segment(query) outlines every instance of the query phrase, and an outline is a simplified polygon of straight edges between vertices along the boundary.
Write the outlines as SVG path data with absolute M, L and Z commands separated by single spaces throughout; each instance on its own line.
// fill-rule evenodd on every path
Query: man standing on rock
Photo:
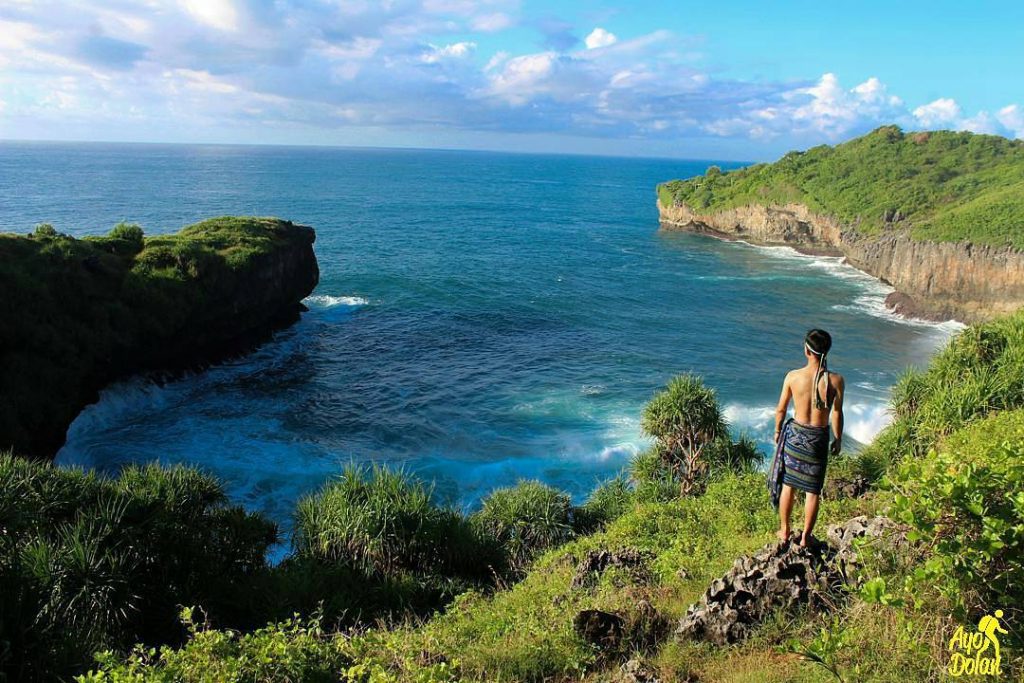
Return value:
M 786 376 L 777 408 L 775 435 L 776 450 L 768 476 L 768 486 L 773 505 L 779 509 L 781 523 L 778 535 L 781 541 L 789 538 L 794 488 L 806 493 L 805 522 L 799 545 L 806 547 L 813 541 L 812 531 L 816 520 L 829 454 L 838 455 L 841 450 L 843 427 L 843 411 L 844 379 L 840 374 L 829 372 L 826 358 L 833 341 L 825 330 L 813 329 L 807 333 L 804 341 L 805 367 L 790 371 Z M 830 417 L 834 439 L 829 450 L 829 427 Z M 794 405 L 794 416 L 786 418 L 791 399 Z

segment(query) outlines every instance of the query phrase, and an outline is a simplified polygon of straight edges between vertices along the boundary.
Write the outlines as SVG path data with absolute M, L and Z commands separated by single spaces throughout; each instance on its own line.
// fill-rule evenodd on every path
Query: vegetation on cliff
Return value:
M 1024 141 L 989 135 L 946 131 L 905 133 L 895 126 L 885 126 L 861 137 L 833 146 L 822 145 L 802 152 L 792 151 L 774 163 L 764 163 L 726 172 L 712 166 L 703 176 L 659 184 L 658 195 L 661 205 L 686 204 L 699 214 L 748 205 L 804 204 L 813 212 L 832 217 L 863 234 L 873 235 L 906 225 L 915 239 L 938 241 L 966 241 L 982 245 L 1024 247 Z
M 286 316 L 295 316 L 300 302 L 316 285 L 318 273 L 312 249 L 313 230 L 277 219 L 223 217 L 202 222 L 175 233 L 145 238 L 139 225 L 118 224 L 108 236 L 77 239 L 41 224 L 31 235 L 0 234 L 0 396 L 0 449 L 12 448 L 21 455 L 51 457 L 62 444 L 67 427 L 100 388 L 113 379 L 137 371 L 195 364 Z
M 958 624 L 973 629 L 982 614 L 1004 610 L 1003 673 L 1008 680 L 1024 673 L 1020 624 L 1024 616 L 1024 468 L 1024 313 L 963 331 L 923 372 L 908 374 L 893 397 L 894 424 L 865 452 L 833 462 L 821 514 L 822 526 L 860 514 L 886 514 L 900 523 L 911 543 L 900 548 L 866 545 L 857 587 L 843 589 L 825 610 L 778 611 L 738 646 L 719 647 L 672 636 L 672 625 L 736 559 L 772 541 L 778 518 L 768 503 L 762 474 L 753 470 L 749 444 L 728 441 L 716 395 L 693 375 L 675 379 L 649 403 L 642 423 L 655 442 L 621 477 L 602 485 L 582 507 L 537 481 L 495 492 L 470 516 L 432 503 L 429 487 L 400 471 L 350 468 L 298 505 L 291 555 L 275 568 L 265 564 L 266 549 L 278 538 L 272 523 L 227 504 L 217 481 L 186 468 L 132 467 L 113 479 L 4 456 L 0 464 L 0 673 L 26 681 L 83 670 L 92 651 L 100 651 L 95 671 L 81 675 L 87 681 L 323 680 L 327 681 L 616 680 L 621 662 L 632 659 L 633 679 L 741 681 L 940 680 L 950 657 L 948 642 Z M 581 634 L 575 616 L 597 609 L 619 618 L 615 643 L 596 643 Z M 869 474 L 875 485 L 864 496 L 849 497 L 838 484 Z

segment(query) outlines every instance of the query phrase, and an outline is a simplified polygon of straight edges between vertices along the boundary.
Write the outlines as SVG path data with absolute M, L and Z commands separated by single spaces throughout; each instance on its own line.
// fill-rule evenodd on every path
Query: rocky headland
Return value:
M 276 329 L 294 322 L 303 308 L 301 301 L 315 288 L 320 274 L 313 250 L 314 229 L 278 219 L 223 217 L 198 223 L 173 234 L 144 237 L 138 226 L 119 226 L 108 236 L 77 239 L 43 225 L 30 235 L 0 234 L 0 316 L 5 321 L 0 332 L 0 450 L 40 458 L 52 458 L 64 442 L 68 426 L 85 406 L 97 400 L 99 391 L 112 381 L 137 373 L 171 373 L 202 366 L 253 347 Z
M 792 151 L 778 160 L 724 172 L 712 165 L 704 175 L 663 183 L 656 188 L 662 228 L 686 230 L 763 245 L 785 245 L 807 253 L 840 256 L 853 266 L 895 288 L 886 303 L 898 314 L 926 319 L 980 322 L 1011 313 L 1024 305 L 1024 141 L 971 133 L 944 131 L 905 133 L 896 126 L 884 126 L 866 135 L 835 146 L 822 145 L 803 151 Z

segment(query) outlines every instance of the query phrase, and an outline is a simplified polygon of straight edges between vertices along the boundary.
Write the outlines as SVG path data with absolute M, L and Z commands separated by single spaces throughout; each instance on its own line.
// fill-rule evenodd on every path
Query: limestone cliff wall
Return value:
M 966 243 L 945 243 L 913 240 L 905 228 L 895 228 L 881 235 L 866 237 L 828 217 L 813 212 L 803 205 L 766 206 L 753 205 L 704 214 L 695 212 L 686 205 L 665 206 L 658 202 L 662 228 L 701 232 L 727 239 L 739 239 L 763 245 L 787 245 L 806 252 L 844 256 L 851 265 L 893 286 L 897 290 L 886 302 L 896 311 L 910 316 L 939 320 L 952 318 L 966 322 L 975 322 L 1014 311 L 1024 305 L 1024 252 L 1009 248 L 996 248 Z

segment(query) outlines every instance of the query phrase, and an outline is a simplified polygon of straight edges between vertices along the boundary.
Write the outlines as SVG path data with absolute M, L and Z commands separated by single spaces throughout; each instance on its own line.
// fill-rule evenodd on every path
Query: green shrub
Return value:
M 59 236 L 60 233 L 58 233 L 52 224 L 46 223 L 41 223 L 36 226 L 34 232 L 32 233 L 35 238 L 53 238 Z
M 338 479 L 327 484 L 319 492 L 304 499 L 297 506 L 294 539 L 295 554 L 355 568 L 368 575 L 395 576 L 404 571 L 478 576 L 487 574 L 490 569 L 482 564 L 494 557 L 474 527 L 458 511 L 436 506 L 431 499 L 431 489 L 403 471 L 393 471 L 377 466 L 370 468 L 349 465 Z
M 179 638 L 178 604 L 201 604 L 218 623 L 253 626 L 262 608 L 260 596 L 252 593 L 253 580 L 266 571 L 265 551 L 277 538 L 274 524 L 229 505 L 218 483 L 206 475 L 182 467 L 130 466 L 116 480 L 5 455 L 0 457 L 0 621 L 1 672 L 22 680 L 37 680 L 82 670 L 96 650 L 126 647 L 135 642 L 170 642 Z
M 923 371 L 910 370 L 901 377 L 892 394 L 893 423 L 879 434 L 874 443 L 865 450 L 866 456 L 880 463 L 894 463 L 908 456 L 921 457 L 958 429 L 993 412 L 1024 407 L 1024 310 L 987 323 L 970 326 L 951 339 Z
M 472 517 L 477 524 L 500 543 L 505 550 L 511 570 L 515 573 L 521 573 L 538 554 L 573 537 L 573 512 L 570 499 L 568 495 L 538 481 L 523 481 L 515 486 L 495 490 L 483 500 L 481 509 Z
M 630 464 L 630 476 L 635 488 L 635 497 L 638 502 L 665 502 L 679 497 L 682 484 L 674 468 L 670 466 L 655 448 L 651 448 L 634 456 Z
M 636 497 L 627 477 L 621 475 L 604 482 L 593 491 L 583 506 L 575 510 L 576 528 L 579 533 L 589 533 L 618 518 L 636 504 Z
M 188 632 L 188 641 L 181 649 L 136 647 L 125 659 L 108 650 L 97 656 L 98 670 L 76 678 L 81 683 L 139 683 L 144 681 L 189 683 L 194 682 L 310 682 L 359 681 L 347 675 L 354 662 L 345 651 L 343 638 L 330 638 L 322 629 L 318 620 L 303 621 L 294 619 L 271 625 L 247 634 L 213 629 L 198 625 L 193 621 L 191 608 L 183 611 L 183 620 Z
M 914 581 L 937 587 L 964 610 L 963 615 L 998 609 L 1009 610 L 1011 622 L 1024 614 L 1020 606 L 1024 604 L 1024 409 L 994 415 L 967 428 L 950 438 L 939 451 L 920 458 L 905 460 L 891 478 L 895 494 L 891 514 L 910 527 L 909 539 L 923 542 L 931 553 L 914 575 Z
M 644 432 L 655 439 L 657 452 L 675 471 L 681 483 L 681 491 L 684 495 L 693 491 L 711 467 L 705 451 L 711 451 L 715 442 L 728 436 L 728 426 L 722 415 L 715 391 L 705 386 L 702 380 L 694 375 L 684 375 L 672 379 L 664 390 L 655 395 L 643 410 L 641 425 Z
M 144 232 L 140 225 L 134 223 L 120 222 L 112 229 L 108 235 L 111 239 L 123 241 L 133 245 L 135 253 L 142 251 L 144 244 Z

